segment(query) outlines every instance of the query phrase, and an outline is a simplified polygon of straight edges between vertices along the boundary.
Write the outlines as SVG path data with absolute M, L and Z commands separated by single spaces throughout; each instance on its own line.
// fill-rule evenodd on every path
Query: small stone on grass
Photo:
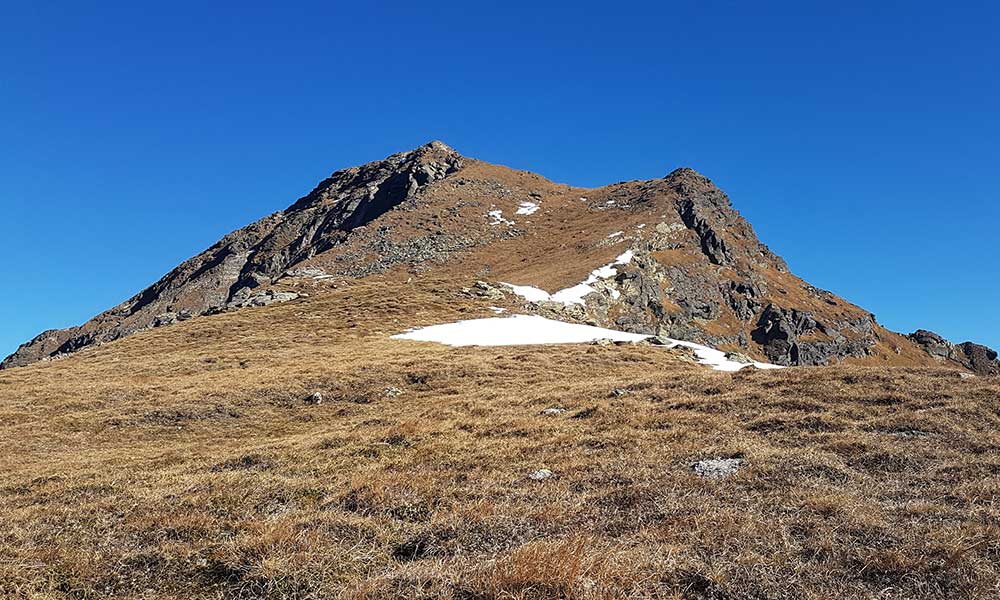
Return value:
M 716 458 L 712 459 L 707 459 L 695 462 L 691 467 L 698 476 L 714 479 L 719 479 L 731 476 L 736 473 L 743 464 L 745 460 L 737 458 Z
M 528 478 L 534 481 L 539 481 L 547 479 L 553 476 L 554 474 L 551 470 L 547 469 L 540 469 L 528 474 Z

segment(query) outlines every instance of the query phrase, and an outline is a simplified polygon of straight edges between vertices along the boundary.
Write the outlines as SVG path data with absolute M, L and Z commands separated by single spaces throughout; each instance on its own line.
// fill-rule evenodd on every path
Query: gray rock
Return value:
M 656 224 L 655 229 L 656 233 L 668 235 L 679 231 L 683 231 L 687 228 L 681 223 L 670 223 L 662 222 Z
M 388 387 L 383 390 L 383 395 L 387 397 L 396 397 L 402 394 L 404 391 L 396 387 Z
M 542 410 L 539 414 L 545 416 L 551 416 L 561 414 L 567 411 L 565 408 L 555 407 L 550 407 Z
M 909 438 L 924 437 L 930 434 L 926 432 L 918 429 L 908 429 L 905 428 L 901 429 L 897 429 L 886 432 L 896 437 Z
M 323 269 L 316 267 L 308 266 L 310 267 L 304 267 L 292 269 L 285 272 L 284 275 L 290 277 L 308 278 L 317 279 L 327 279 L 332 277 Z
M 232 302 L 229 306 L 233 308 L 256 307 L 267 306 L 276 303 L 291 301 L 300 297 L 298 293 L 293 292 L 270 290 L 250 293 L 243 298 Z
M 745 461 L 739 458 L 715 458 L 713 459 L 706 459 L 695 462 L 692 466 L 693 471 L 699 476 L 714 479 L 726 478 L 737 473 Z
M 173 324 L 178 321 L 177 314 L 172 312 L 157 314 L 153 319 L 151 326 L 155 328 Z
M 547 479 L 553 477 L 554 473 L 548 469 L 540 469 L 535 471 L 528 474 L 528 478 L 534 481 L 539 481 Z
M 930 355 L 940 360 L 947 360 L 953 358 L 955 351 L 955 346 L 939 335 L 931 331 L 919 329 L 908 335 L 908 337 L 921 346 Z
M 727 352 L 725 355 L 726 359 L 735 362 L 745 364 L 751 364 L 755 361 L 748 356 L 742 353 L 736 352 Z
M 317 405 L 321 404 L 323 400 L 323 395 L 319 392 L 314 392 L 305 398 L 304 401 L 307 404 L 313 405 Z
M 503 286 L 498 286 L 482 281 L 476 281 L 474 285 L 469 290 L 470 294 L 478 297 L 490 300 L 503 300 L 505 297 L 505 291 L 508 289 Z

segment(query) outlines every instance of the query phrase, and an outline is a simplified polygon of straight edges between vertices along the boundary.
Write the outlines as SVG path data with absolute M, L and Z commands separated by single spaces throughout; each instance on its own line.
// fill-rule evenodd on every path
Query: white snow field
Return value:
M 535 315 L 515 315 L 507 317 L 481 318 L 425 327 L 392 336 L 392 338 L 435 342 L 451 346 L 494 346 L 584 343 L 602 339 L 631 342 L 645 340 L 646 335 L 629 333 L 585 325 L 562 322 Z
M 514 293 L 531 302 L 551 301 L 567 305 L 576 304 L 583 305 L 585 296 L 596 291 L 590 284 L 595 283 L 601 279 L 607 279 L 617 274 L 616 266 L 623 265 L 630 263 L 634 256 L 632 251 L 628 250 L 617 257 L 615 261 L 592 271 L 585 281 L 574 286 L 560 290 L 552 294 L 533 286 L 524 286 L 501 282 L 505 286 L 509 287 Z M 617 290 L 612 290 L 612 295 L 617 298 Z
M 605 339 L 613 341 L 638 342 L 651 336 L 618 331 L 586 325 L 562 322 L 535 315 L 515 315 L 508 317 L 481 318 L 419 328 L 390 337 L 394 339 L 435 342 L 451 346 L 495 346 L 582 343 Z M 750 365 L 728 359 L 722 351 L 690 342 L 669 339 L 668 348 L 679 346 L 691 348 L 697 357 L 699 363 L 721 371 L 736 371 Z M 752 362 L 754 366 L 764 369 L 783 368 L 769 363 Z

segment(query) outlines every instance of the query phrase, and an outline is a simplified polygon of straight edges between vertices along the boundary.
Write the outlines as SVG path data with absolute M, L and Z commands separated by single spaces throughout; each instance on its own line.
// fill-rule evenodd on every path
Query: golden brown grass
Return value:
M 845 367 L 717 374 L 657 347 L 588 345 L 458 349 L 386 338 L 412 325 L 490 314 L 484 303 L 450 292 L 452 282 L 386 277 L 356 283 L 299 302 L 202 318 L 145 333 L 59 361 L 0 373 L 0 598 L 626 598 L 991 598 L 1000 593 L 1000 382 L 983 378 L 961 379 L 952 371 Z M 695 476 L 689 465 L 705 457 L 742 457 L 746 466 L 732 479 L 708 480 Z M 531 481 L 526 474 L 543 467 L 555 472 L 551 479 Z M 325 399 L 318 406 L 302 400 L 317 390 Z M 542 408 L 567 408 L 559 415 L 541 416 Z

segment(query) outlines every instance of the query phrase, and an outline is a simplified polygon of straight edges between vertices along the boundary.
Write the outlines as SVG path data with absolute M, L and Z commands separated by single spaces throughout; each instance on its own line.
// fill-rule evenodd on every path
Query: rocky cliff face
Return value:
M 323 283 L 333 278 L 359 278 L 400 269 L 415 277 L 428 271 L 446 276 L 457 288 L 483 278 L 555 289 L 578 282 L 590 271 L 626 249 L 633 258 L 611 278 L 597 282 L 579 305 L 529 301 L 520 308 L 631 332 L 666 335 L 740 352 L 781 365 L 822 365 L 845 361 L 866 364 L 943 364 L 984 374 L 1000 374 L 1000 364 L 994 351 L 971 343 L 954 345 L 927 331 L 901 336 L 883 329 L 869 312 L 793 276 L 784 261 L 762 244 L 722 191 L 692 169 L 679 169 L 658 180 L 624 182 L 592 190 L 552 183 L 536 175 L 465 158 L 438 141 L 359 167 L 338 171 L 290 207 L 228 235 L 206 251 L 185 262 L 138 295 L 78 327 L 42 333 L 5 360 L 1 367 L 24 365 L 113 340 L 150 327 L 162 326 L 216 312 L 299 298 L 302 284 L 313 293 L 323 293 Z

